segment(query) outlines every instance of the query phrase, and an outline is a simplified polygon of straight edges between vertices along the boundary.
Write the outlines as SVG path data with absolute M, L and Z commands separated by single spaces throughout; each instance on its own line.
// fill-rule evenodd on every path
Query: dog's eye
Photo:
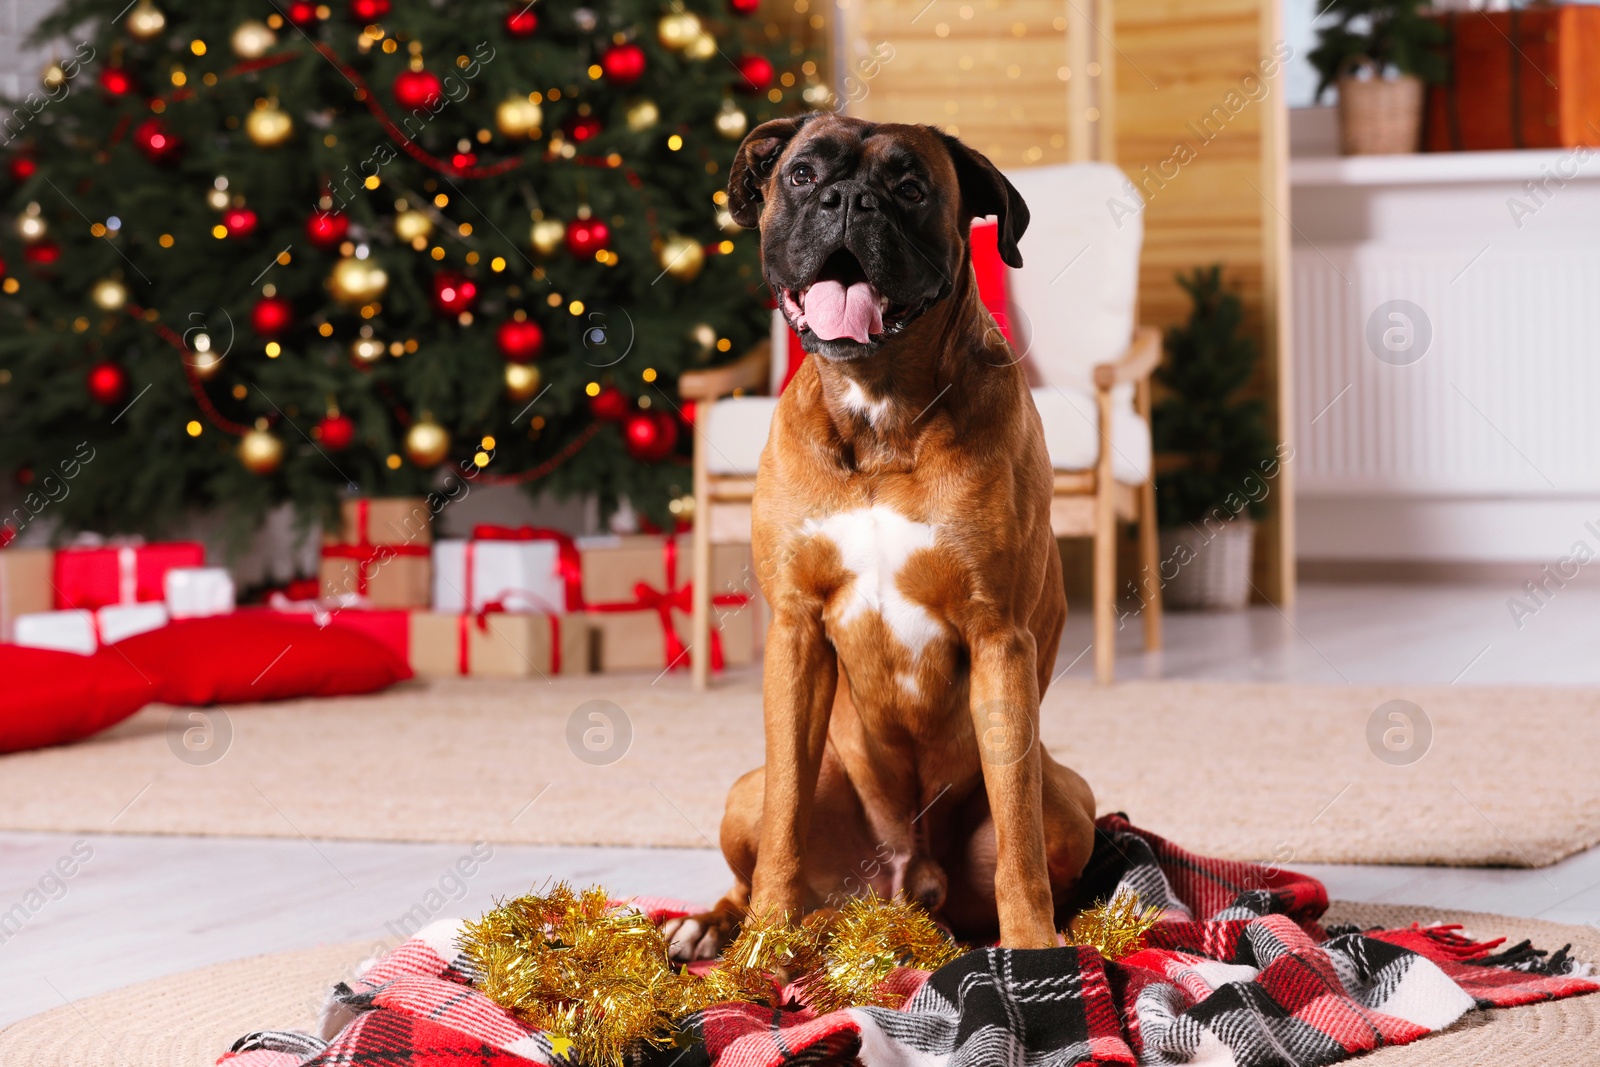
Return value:
M 920 202 L 924 197 L 921 187 L 913 181 L 906 181 L 900 185 L 896 191 L 901 198 L 913 203 Z
M 817 177 L 813 168 L 806 164 L 799 164 L 791 170 L 790 178 L 793 185 L 800 186 L 816 183 Z

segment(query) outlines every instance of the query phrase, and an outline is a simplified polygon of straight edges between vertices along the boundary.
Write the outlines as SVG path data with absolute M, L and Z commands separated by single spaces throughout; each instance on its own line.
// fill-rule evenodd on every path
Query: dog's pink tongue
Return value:
M 872 332 L 881 333 L 883 328 L 876 292 L 867 281 L 858 281 L 846 288 L 840 281 L 828 280 L 814 283 L 805 297 L 804 312 L 806 324 L 820 339 L 833 340 L 849 337 L 859 343 L 867 343 Z

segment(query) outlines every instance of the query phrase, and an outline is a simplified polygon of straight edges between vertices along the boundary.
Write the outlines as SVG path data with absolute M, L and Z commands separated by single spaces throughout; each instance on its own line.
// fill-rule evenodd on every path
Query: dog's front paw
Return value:
M 714 910 L 697 915 L 672 919 L 662 924 L 661 931 L 669 945 L 669 958 L 675 963 L 685 963 L 700 960 L 710 960 L 718 958 L 726 944 L 736 935 L 738 920 L 724 911 Z

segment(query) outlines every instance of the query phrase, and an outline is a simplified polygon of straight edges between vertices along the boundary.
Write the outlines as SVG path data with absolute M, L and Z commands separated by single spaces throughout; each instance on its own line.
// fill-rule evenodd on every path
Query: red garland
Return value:
M 240 437 L 251 431 L 251 427 L 227 419 L 209 399 L 197 374 L 187 358 L 180 358 L 180 364 L 194 396 L 203 413 L 216 429 Z M 188 355 L 188 349 L 178 334 L 158 320 L 152 320 L 155 331 L 184 357 Z M 125 305 L 126 312 L 137 320 L 144 320 L 144 310 L 131 302 Z

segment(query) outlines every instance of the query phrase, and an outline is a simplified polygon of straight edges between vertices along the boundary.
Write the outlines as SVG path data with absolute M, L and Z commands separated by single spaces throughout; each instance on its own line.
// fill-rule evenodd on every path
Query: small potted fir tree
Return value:
M 1419 146 L 1424 102 L 1424 83 L 1445 81 L 1447 66 L 1443 48 L 1450 35 L 1441 23 L 1423 15 L 1429 7 L 1427 0 L 1332 0 L 1321 13 L 1334 21 L 1318 30 L 1319 44 L 1307 56 L 1320 75 L 1316 96 L 1319 100 L 1329 88 L 1337 86 L 1341 150 L 1345 154 L 1387 154 L 1416 152 Z
M 1157 478 L 1158 515 L 1161 528 L 1163 598 L 1173 608 L 1236 608 L 1249 603 L 1254 520 L 1262 517 L 1277 463 L 1261 400 L 1239 397 L 1253 375 L 1259 358 L 1255 343 L 1241 332 L 1243 310 L 1239 297 L 1223 286 L 1220 264 L 1177 277 L 1194 304 L 1188 324 L 1167 331 L 1165 360 L 1154 376 L 1166 394 L 1153 411 L 1153 442 L 1162 460 Z

